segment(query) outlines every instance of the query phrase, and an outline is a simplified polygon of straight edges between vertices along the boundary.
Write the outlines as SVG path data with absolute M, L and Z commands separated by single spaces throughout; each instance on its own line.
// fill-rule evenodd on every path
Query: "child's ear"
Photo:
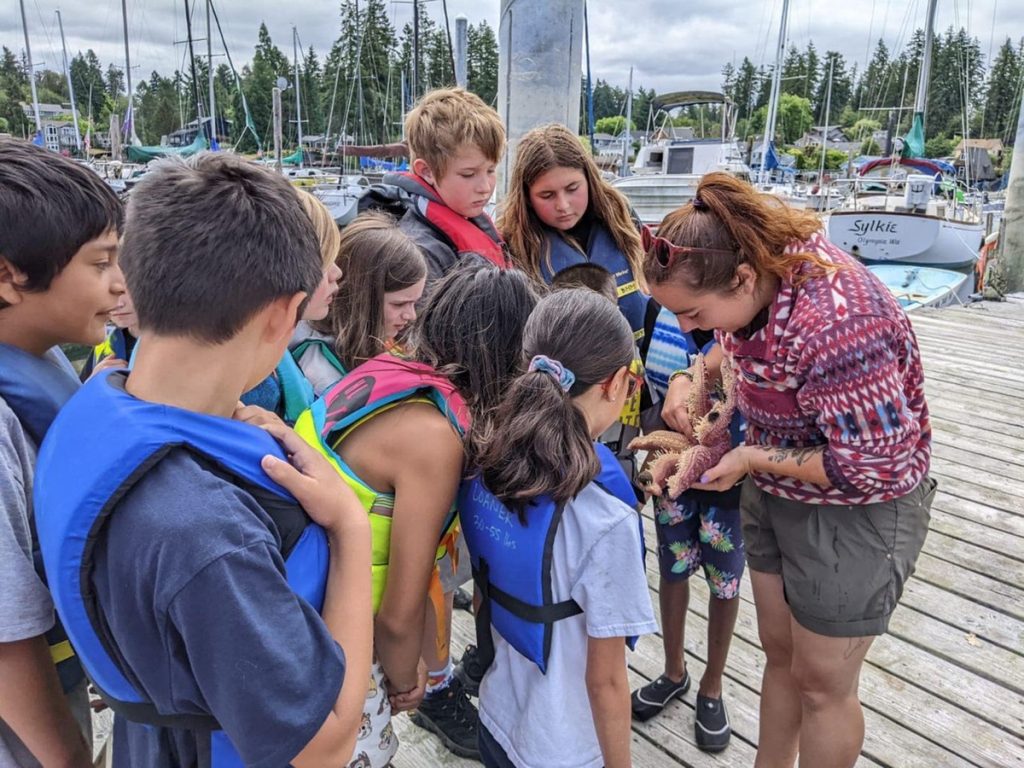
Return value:
M 300 312 L 304 305 L 308 295 L 304 292 L 299 292 L 289 296 L 283 296 L 277 299 L 269 305 L 266 315 L 265 337 L 268 342 L 276 343 L 285 337 L 290 338 L 294 331 L 300 317 Z
M 416 158 L 412 164 L 412 170 L 432 185 L 436 184 L 436 179 L 432 170 L 424 159 L 420 158 Z
M 26 275 L 0 255 L 0 301 L 7 305 L 13 305 L 21 302 L 23 294 L 21 287 L 26 282 Z

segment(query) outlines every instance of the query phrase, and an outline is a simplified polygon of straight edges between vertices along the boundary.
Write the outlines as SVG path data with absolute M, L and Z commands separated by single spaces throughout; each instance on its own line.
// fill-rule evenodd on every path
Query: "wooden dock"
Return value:
M 876 639 L 863 670 L 860 688 L 868 732 L 859 765 L 898 768 L 1024 768 L 1024 295 L 1005 302 L 917 312 L 912 317 L 924 359 L 934 434 L 932 475 L 940 481 L 929 533 L 913 577 L 891 622 L 889 634 Z M 765 659 L 759 647 L 750 584 L 744 579 L 741 610 L 726 671 L 725 694 L 734 732 L 731 747 L 715 757 L 697 751 L 693 738 L 694 689 L 650 723 L 634 726 L 634 764 L 643 768 L 752 766 L 756 748 L 760 680 Z M 478 765 L 449 755 L 435 739 L 400 716 L 395 723 L 403 744 L 393 764 L 396 768 Z M 706 657 L 707 588 L 702 579 L 694 577 L 686 638 L 687 662 L 691 675 L 699 680 Z M 631 685 L 635 688 L 662 673 L 661 637 L 647 636 L 629 656 Z M 455 647 L 471 640 L 472 626 L 469 615 L 457 612 Z M 658 579 L 656 558 L 648 556 L 648 574 L 656 612 Z M 653 523 L 647 511 L 648 548 L 654 545 Z

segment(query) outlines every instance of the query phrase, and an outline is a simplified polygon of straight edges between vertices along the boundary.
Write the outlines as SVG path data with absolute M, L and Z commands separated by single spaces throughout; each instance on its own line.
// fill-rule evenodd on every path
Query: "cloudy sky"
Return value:
M 783 0 L 589 0 L 593 75 L 624 86 L 631 66 L 635 68 L 635 83 L 663 92 L 693 88 L 720 88 L 722 64 L 748 57 L 756 64 L 772 62 Z M 835 48 L 861 67 L 875 41 L 882 37 L 892 51 L 900 50 L 914 28 L 922 26 L 927 0 L 791 0 L 789 41 L 802 49 L 812 39 L 820 53 Z M 275 42 L 290 54 L 292 24 L 296 26 L 302 43 L 324 53 L 339 33 L 338 3 L 332 0 L 219 0 L 215 2 L 236 67 L 251 58 L 259 22 L 265 22 Z M 173 44 L 185 37 L 184 0 L 127 0 L 133 79 L 147 78 L 154 69 L 166 75 L 181 67 L 184 46 Z M 70 55 L 92 47 L 103 62 L 124 63 L 120 0 L 63 0 L 62 14 Z M 1008 35 L 1018 41 L 1024 34 L 1024 3 L 1019 0 L 940 0 L 936 28 L 966 26 L 980 41 L 982 53 L 994 52 Z M 60 41 L 55 14 L 59 0 L 24 0 L 34 61 L 57 70 L 60 66 Z M 483 18 L 498 29 L 501 0 L 448 0 L 449 17 L 464 13 L 474 25 Z M 0 0 L 0 44 L 20 52 L 24 46 L 17 0 Z M 411 17 L 410 1 L 385 0 L 397 30 Z M 443 24 L 441 0 L 430 0 L 427 7 L 434 18 Z M 196 38 L 204 36 L 205 13 L 197 10 Z M 205 42 L 197 45 L 205 54 Z

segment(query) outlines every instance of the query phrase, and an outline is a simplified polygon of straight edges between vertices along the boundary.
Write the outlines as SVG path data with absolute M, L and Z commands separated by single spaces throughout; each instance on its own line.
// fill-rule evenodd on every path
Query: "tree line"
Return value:
M 413 25 L 409 22 L 399 31 L 391 25 L 384 0 L 341 0 L 338 37 L 323 58 L 311 45 L 299 50 L 299 90 L 302 101 L 302 131 L 305 136 L 343 133 L 359 143 L 388 143 L 401 135 L 402 113 L 418 93 L 455 83 L 447 25 L 430 17 L 425 4 L 420 4 L 418 61 L 413 62 Z M 870 138 L 882 127 L 899 136 L 909 129 L 924 44 L 924 31 L 917 30 L 902 51 L 893 54 L 881 38 L 863 69 L 836 51 L 818 52 L 812 40 L 803 50 L 791 45 L 783 62 L 777 136 L 781 144 L 792 144 L 813 125 L 841 126 L 850 141 L 863 141 L 866 154 L 882 151 Z M 927 154 L 937 156 L 949 154 L 964 131 L 1013 143 L 1024 83 L 1024 41 L 1005 40 L 988 63 L 975 37 L 952 27 L 934 37 L 926 124 Z M 271 90 L 280 77 L 290 83 L 283 102 L 286 143 L 294 147 L 296 135 L 292 40 L 275 42 L 261 23 L 252 58 L 236 71 L 225 62 L 217 66 L 213 77 L 218 116 L 231 122 L 231 140 L 244 152 L 269 144 L 272 123 Z M 154 143 L 206 111 L 208 100 L 207 60 L 196 58 L 194 88 L 190 66 L 166 76 L 156 71 L 136 86 L 135 128 L 144 143 Z M 112 63 L 103 64 L 91 49 L 72 58 L 70 70 L 80 116 L 103 129 L 113 112 L 124 114 L 127 104 L 122 68 Z M 721 90 L 735 106 L 737 136 L 748 139 L 764 131 L 773 69 L 744 57 L 738 65 L 727 63 L 722 70 Z M 4 46 L 0 63 L 0 130 L 28 135 L 31 124 L 18 103 L 30 100 L 26 62 Z M 494 30 L 483 20 L 469 27 L 468 87 L 492 105 L 497 100 L 498 44 Z M 598 77 L 592 87 L 593 114 L 603 130 L 617 133 L 623 126 L 627 91 Z M 721 132 L 721 108 L 694 108 L 674 112 L 671 121 L 711 136 Z M 634 128 L 645 129 L 661 123 L 656 91 L 639 86 L 633 93 Z M 46 69 L 35 74 L 42 102 L 68 103 L 66 84 L 61 74 Z M 581 106 L 581 126 L 587 126 L 586 87 Z

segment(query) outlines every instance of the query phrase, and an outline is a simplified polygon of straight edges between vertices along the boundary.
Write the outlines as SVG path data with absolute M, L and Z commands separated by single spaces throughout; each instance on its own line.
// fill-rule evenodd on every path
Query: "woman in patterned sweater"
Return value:
M 655 299 L 676 315 L 683 330 L 715 329 L 721 354 L 737 373 L 737 402 L 748 424 L 746 444 L 733 450 L 701 478 L 700 489 L 723 490 L 743 481 L 741 508 L 744 537 L 762 644 L 767 657 L 762 689 L 757 767 L 792 765 L 799 751 L 801 767 L 844 768 L 854 765 L 863 742 L 864 722 L 857 694 L 860 667 L 874 637 L 884 633 L 925 539 L 935 484 L 929 477 L 930 429 L 919 351 L 909 320 L 881 281 L 823 237 L 815 215 L 790 209 L 724 173 L 705 175 L 693 202 L 666 216 L 645 257 L 645 274 Z M 662 413 L 670 426 L 688 432 L 685 410 L 688 377 L 675 376 Z

